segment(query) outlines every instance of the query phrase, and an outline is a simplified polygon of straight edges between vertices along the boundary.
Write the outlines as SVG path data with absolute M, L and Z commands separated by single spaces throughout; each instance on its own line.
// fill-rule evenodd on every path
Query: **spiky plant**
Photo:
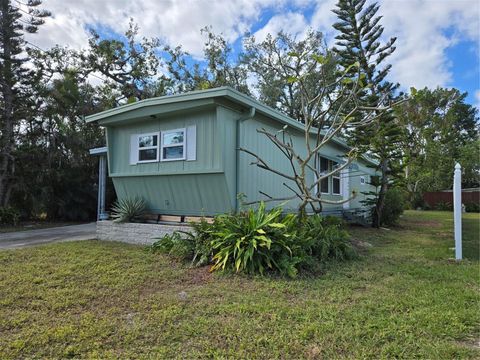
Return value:
M 146 207 L 146 203 L 144 199 L 140 197 L 136 197 L 132 198 L 126 198 L 117 200 L 112 207 L 112 213 L 113 221 L 117 223 L 128 222 L 134 222 L 145 213 Z

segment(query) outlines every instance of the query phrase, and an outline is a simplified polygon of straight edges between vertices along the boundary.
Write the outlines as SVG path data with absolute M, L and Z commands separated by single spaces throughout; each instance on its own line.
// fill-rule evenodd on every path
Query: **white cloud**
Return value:
M 292 12 L 289 12 L 283 15 L 277 15 L 273 16 L 263 28 L 254 33 L 255 38 L 259 43 L 265 39 L 268 34 L 277 35 L 281 30 L 295 36 L 302 38 L 305 34 L 309 26 L 303 14 L 296 13 Z
M 391 81 L 398 82 L 406 88 L 413 86 L 421 88 L 425 86 L 431 87 L 452 85 L 452 65 L 447 56 L 446 50 L 461 40 L 472 40 L 478 42 L 480 37 L 480 2 L 476 0 L 380 0 L 380 7 L 379 14 L 384 16 L 380 23 L 385 27 L 384 40 L 397 36 L 396 51 L 386 61 L 393 65 L 390 77 Z M 335 8 L 336 0 L 318 0 L 316 7 L 312 16 L 310 25 L 326 34 L 328 44 L 332 46 L 335 42 L 334 38 L 335 34 L 332 24 L 337 20 L 335 15 L 331 10 Z
M 480 3 L 475 0 L 426 1 L 422 0 L 384 0 L 379 12 L 385 16 L 382 20 L 385 30 L 385 37 L 397 37 L 397 49 L 389 60 L 393 64 L 391 79 L 407 87 L 411 86 L 422 87 L 449 86 L 452 81 L 452 65 L 447 57 L 446 50 L 461 39 L 478 41 L 480 25 Z M 445 35 L 447 30 L 449 35 Z
M 324 33 L 326 38 L 328 46 L 333 46 L 335 40 L 334 38 L 336 30 L 332 26 L 336 21 L 336 15 L 332 11 L 335 7 L 337 0 L 319 0 L 312 15 L 311 20 L 311 27 Z
M 185 50 L 200 58 L 205 40 L 200 33 L 201 28 L 211 24 L 214 32 L 221 33 L 232 43 L 261 19 L 263 10 L 270 8 L 274 13 L 265 26 L 254 34 L 260 40 L 267 32 L 276 33 L 281 30 L 301 36 L 310 27 L 324 32 L 330 45 L 334 44 L 334 32 L 332 25 L 337 18 L 332 12 L 337 0 L 317 0 L 309 21 L 300 11 L 313 8 L 307 0 L 230 0 L 226 1 L 214 0 L 145 0 L 141 1 L 121 0 L 77 0 L 73 1 L 57 0 L 46 0 L 42 6 L 54 13 L 40 29 L 38 33 L 27 39 L 45 49 L 57 44 L 79 48 L 87 45 L 87 26 L 104 26 L 119 34 L 125 32 L 130 16 L 139 23 L 142 36 L 162 38 L 165 43 L 172 45 L 182 44 Z M 469 39 L 478 43 L 480 36 L 480 1 L 473 0 L 381 0 L 380 12 L 384 17 L 381 22 L 385 28 L 384 38 L 397 36 L 397 51 L 387 60 L 393 65 L 390 80 L 401 83 L 404 87 L 447 86 L 452 84 L 452 66 L 445 51 L 461 39 Z
M 30 37 L 30 41 L 42 47 L 50 47 L 56 44 L 67 45 L 78 48 L 87 45 L 87 26 L 96 25 L 106 26 L 119 33 L 123 33 L 127 28 L 128 22 L 131 17 L 139 24 L 142 36 L 162 38 L 167 44 L 174 45 L 182 44 L 186 50 L 197 56 L 201 56 L 204 40 L 199 32 L 201 28 L 210 25 L 216 33 L 222 33 L 228 41 L 233 42 L 246 31 L 257 21 L 262 9 L 273 4 L 276 0 L 243 0 L 213 1 L 205 0 L 167 1 L 145 0 L 140 2 L 127 0 L 78 0 L 74 1 L 56 0 L 44 1 L 43 7 L 51 11 L 53 15 L 40 29 L 39 33 Z

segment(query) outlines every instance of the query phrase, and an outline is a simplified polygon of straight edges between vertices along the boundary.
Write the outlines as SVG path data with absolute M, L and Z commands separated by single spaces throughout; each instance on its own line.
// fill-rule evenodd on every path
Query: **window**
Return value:
M 325 158 L 321 157 L 320 158 L 320 174 L 323 175 L 329 172 L 329 160 Z M 320 181 L 320 189 L 321 193 L 329 193 L 329 180 L 330 179 L 326 178 Z
M 365 178 L 366 177 L 362 176 L 360 178 L 360 183 L 361 185 L 365 185 Z
M 341 193 L 341 181 L 340 172 L 338 172 L 333 175 L 332 176 L 332 194 L 336 195 L 340 195 Z M 338 167 L 338 163 L 332 161 L 331 163 L 332 165 L 332 170 L 333 170 Z
M 151 134 L 144 134 L 138 135 L 137 141 L 138 149 L 138 162 L 141 163 L 150 162 L 154 162 L 158 161 L 158 133 L 153 133 Z
M 186 159 L 185 144 L 185 129 L 175 129 L 177 130 L 164 131 L 162 134 L 161 152 L 162 156 L 161 157 L 162 161 L 184 160 Z
M 326 194 L 341 195 L 341 177 L 340 173 L 336 173 L 328 178 L 322 179 L 320 183 L 320 189 L 321 193 Z M 328 173 L 332 171 L 340 165 L 336 162 L 320 156 L 320 174 L 323 175 Z

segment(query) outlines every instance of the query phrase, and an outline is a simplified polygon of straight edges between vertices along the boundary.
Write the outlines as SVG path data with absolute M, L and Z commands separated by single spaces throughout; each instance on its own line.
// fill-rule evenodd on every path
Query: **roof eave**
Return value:
M 89 123 L 102 120 L 147 106 L 156 106 L 165 104 L 169 104 L 216 97 L 223 97 L 247 107 L 254 107 L 260 113 L 266 116 L 274 119 L 297 130 L 301 131 L 305 130 L 303 125 L 297 121 L 275 109 L 263 104 L 256 100 L 230 87 L 225 87 L 203 90 L 199 90 L 181 94 L 170 95 L 142 100 L 134 103 L 124 105 L 85 117 L 86 122 Z M 338 145 L 346 149 L 352 149 L 346 142 L 338 138 L 333 138 L 332 141 Z M 362 155 L 364 160 L 374 165 L 379 165 L 374 160 Z M 311 129 L 312 133 L 316 133 L 317 129 Z

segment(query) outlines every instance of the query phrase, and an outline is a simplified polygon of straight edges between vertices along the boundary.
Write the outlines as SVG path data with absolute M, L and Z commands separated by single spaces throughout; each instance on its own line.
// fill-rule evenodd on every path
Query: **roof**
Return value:
M 301 123 L 286 115 L 228 86 L 210 89 L 193 91 L 181 94 L 169 95 L 141 100 L 137 102 L 124 105 L 84 117 L 87 123 L 103 120 L 135 110 L 148 107 L 200 100 L 218 98 L 224 98 L 249 108 L 255 108 L 255 111 L 264 115 L 292 128 L 300 131 L 304 131 L 304 127 Z M 350 149 L 347 143 L 341 139 L 336 137 L 331 140 L 346 149 Z M 364 159 L 372 164 L 377 165 L 377 162 L 363 154 Z
M 90 155 L 95 156 L 99 156 L 107 154 L 107 147 L 101 147 L 97 148 L 93 148 L 89 150 Z

